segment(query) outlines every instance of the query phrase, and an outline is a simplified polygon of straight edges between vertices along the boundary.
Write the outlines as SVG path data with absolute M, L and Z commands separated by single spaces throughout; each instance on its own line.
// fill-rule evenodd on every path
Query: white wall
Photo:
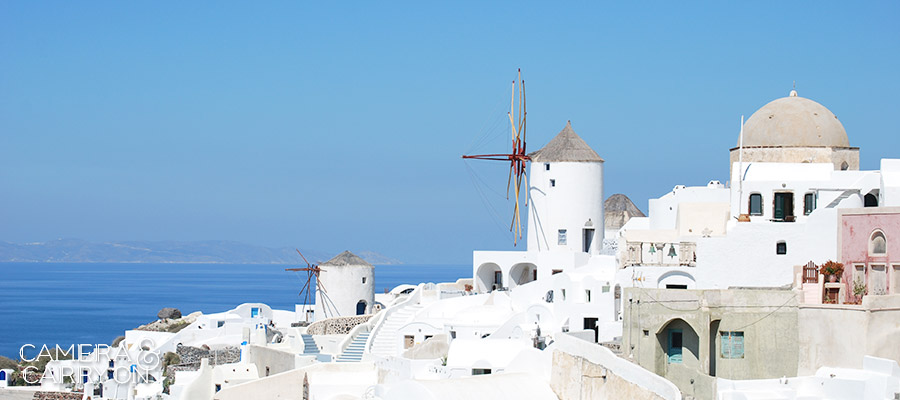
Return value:
M 528 194 L 530 203 L 527 219 L 527 250 L 532 251 L 550 251 L 564 249 L 577 252 L 582 252 L 583 228 L 594 228 L 594 236 L 589 253 L 597 254 L 601 250 L 604 233 L 603 204 L 603 162 L 556 162 L 546 163 L 532 162 L 530 169 Z M 565 229 L 567 238 L 566 245 L 559 245 L 557 232 L 561 229 Z M 551 186 L 551 180 L 555 180 L 555 186 Z M 545 164 L 549 164 L 550 169 L 546 170 Z
M 322 292 L 317 287 L 315 305 L 315 321 L 331 317 L 357 315 L 356 308 L 359 301 L 365 301 L 367 305 L 365 314 L 370 313 L 374 304 L 374 268 L 367 266 L 340 266 L 326 265 L 321 267 L 319 278 L 327 294 L 327 299 L 323 298 Z

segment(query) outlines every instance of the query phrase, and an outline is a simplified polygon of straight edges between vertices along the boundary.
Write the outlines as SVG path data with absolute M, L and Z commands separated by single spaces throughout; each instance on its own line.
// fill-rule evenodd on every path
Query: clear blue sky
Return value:
M 474 249 L 512 249 L 511 236 L 491 214 L 479 198 L 465 163 L 459 159 L 501 114 L 516 68 L 523 68 L 528 88 L 529 150 L 539 149 L 571 119 L 574 128 L 605 160 L 605 194 L 626 193 L 645 211 L 648 199 L 660 196 L 677 184 L 702 185 L 710 179 L 727 180 L 728 149 L 736 145 L 740 114 L 748 116 L 770 100 L 787 95 L 794 80 L 800 95 L 822 103 L 840 117 L 854 146 L 861 147 L 862 169 L 876 169 L 880 158 L 900 156 L 900 2 L 754 2 L 743 4 L 663 2 L 617 4 L 528 2 L 451 4 L 344 2 L 323 7 L 319 2 L 206 3 L 62 2 L 0 1 L 0 240 L 20 243 L 65 237 L 92 240 L 233 240 L 269 246 L 288 246 L 332 251 L 369 249 L 413 263 L 467 263 Z M 506 183 L 506 167 L 468 163 L 477 175 L 502 193 Z M 476 151 L 507 150 L 501 131 Z M 493 195 L 493 205 L 501 208 L 504 199 Z

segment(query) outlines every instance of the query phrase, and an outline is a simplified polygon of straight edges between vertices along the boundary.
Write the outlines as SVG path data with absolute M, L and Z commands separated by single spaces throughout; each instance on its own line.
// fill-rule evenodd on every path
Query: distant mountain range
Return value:
M 223 263 L 246 264 L 304 264 L 294 248 L 271 248 L 230 241 L 207 241 L 187 242 L 165 241 L 135 241 L 95 243 L 77 239 L 59 239 L 53 241 L 34 243 L 18 244 L 0 241 L 0 262 L 55 262 L 88 263 L 104 262 L 115 263 Z M 402 264 L 401 261 L 370 251 L 356 251 L 350 250 L 372 264 L 384 265 L 389 264 Z M 304 254 L 310 262 L 317 263 L 324 262 L 336 255 L 314 250 L 305 250 Z

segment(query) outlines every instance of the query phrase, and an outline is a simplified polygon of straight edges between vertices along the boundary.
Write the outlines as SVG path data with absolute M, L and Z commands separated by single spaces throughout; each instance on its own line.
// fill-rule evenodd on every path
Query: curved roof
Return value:
M 797 96 L 797 92 L 792 90 L 788 97 L 780 98 L 770 102 L 758 110 L 744 123 L 743 147 L 849 147 L 849 140 L 843 125 L 832 112 L 820 104 L 812 100 Z M 737 143 L 740 147 L 740 137 Z
M 529 154 L 532 161 L 537 162 L 603 162 L 604 160 L 581 138 L 573 131 L 569 120 L 562 131 L 541 149 Z

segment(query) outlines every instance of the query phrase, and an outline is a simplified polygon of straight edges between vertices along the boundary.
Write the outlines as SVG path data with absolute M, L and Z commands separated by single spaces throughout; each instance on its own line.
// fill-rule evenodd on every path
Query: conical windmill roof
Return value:
M 321 264 L 322 267 L 327 266 L 354 266 L 373 267 L 373 266 L 360 257 L 348 251 L 344 251 L 333 258 Z
M 529 156 L 533 162 L 605 162 L 580 136 L 578 136 L 571 127 L 571 123 L 569 120 L 562 131 L 541 149 L 529 154 Z

